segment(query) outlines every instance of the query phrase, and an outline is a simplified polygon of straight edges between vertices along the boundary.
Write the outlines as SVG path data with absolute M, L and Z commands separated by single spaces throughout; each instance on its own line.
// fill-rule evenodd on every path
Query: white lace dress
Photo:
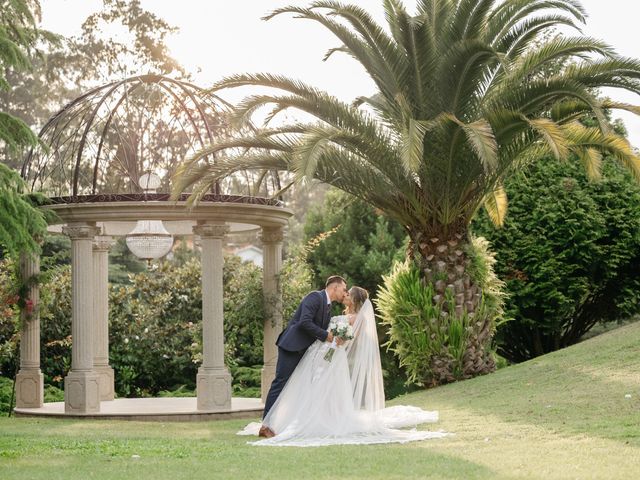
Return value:
M 344 346 L 337 348 L 330 363 L 323 358 L 331 344 L 317 341 L 310 346 L 263 422 L 277 434 L 273 437 L 249 443 L 261 446 L 297 446 L 304 447 L 343 444 L 401 443 L 443 437 L 447 433 L 409 429 L 400 429 L 438 420 L 438 413 L 410 406 L 399 406 L 369 410 L 358 406 L 359 402 L 354 402 L 354 389 L 350 375 L 349 360 Z M 244 435 L 257 435 L 261 423 L 251 423 L 237 434 Z

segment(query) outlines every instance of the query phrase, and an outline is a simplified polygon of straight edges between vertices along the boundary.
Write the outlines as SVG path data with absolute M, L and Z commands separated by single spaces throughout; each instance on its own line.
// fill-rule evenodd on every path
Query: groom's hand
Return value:
M 332 332 L 328 332 L 328 335 L 326 339 L 327 342 L 332 342 L 333 340 L 333 336 Z

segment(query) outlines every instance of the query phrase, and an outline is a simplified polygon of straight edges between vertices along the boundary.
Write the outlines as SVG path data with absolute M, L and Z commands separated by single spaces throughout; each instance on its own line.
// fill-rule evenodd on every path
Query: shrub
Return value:
M 499 327 L 496 337 L 499 352 L 510 361 L 522 361 L 575 343 L 598 322 L 610 322 L 640 312 L 640 189 L 629 174 L 612 161 L 604 160 L 602 180 L 589 181 L 580 165 L 575 162 L 560 163 L 550 159 L 542 159 L 522 174 L 512 178 L 505 185 L 510 201 L 509 210 L 503 229 L 494 228 L 483 211 L 473 223 L 473 231 L 488 238 L 496 255 L 496 272 L 506 283 L 509 296 L 506 302 L 506 317 L 513 319 Z
M 262 364 L 250 367 L 236 367 L 232 372 L 234 381 L 233 390 L 233 394 L 237 396 L 249 398 L 260 398 L 261 394 L 261 376 Z
M 0 414 L 6 414 L 9 412 L 13 391 L 13 379 L 0 376 Z M 15 398 L 13 401 L 15 407 Z
M 431 282 L 425 282 L 421 277 L 419 268 L 408 260 L 396 263 L 390 274 L 386 276 L 376 301 L 383 324 L 387 329 L 389 339 L 386 345 L 398 357 L 401 366 L 406 369 L 409 382 L 418 385 L 432 386 L 471 377 L 487 370 L 485 363 L 478 365 L 478 360 L 494 364 L 493 352 L 489 350 L 479 352 L 487 346 L 486 338 L 490 338 L 493 334 L 497 320 L 502 314 L 503 296 L 501 292 L 501 284 L 492 270 L 493 259 L 487 249 L 487 242 L 483 239 L 474 239 L 467 253 L 470 263 L 468 273 L 482 289 L 480 305 L 475 314 L 468 314 L 464 309 L 460 314 L 455 311 L 455 300 L 451 291 L 447 290 L 444 301 L 448 309 L 434 300 L 436 293 Z
M 15 400 L 14 385 L 14 379 L 0 376 L 0 415 L 8 415 L 10 411 L 10 405 L 15 406 L 16 398 Z M 59 402 L 64 401 L 64 392 L 61 390 L 49 385 L 45 385 L 44 392 L 44 402 Z
M 301 301 L 309 292 L 313 290 L 313 274 L 307 262 L 307 256 L 312 246 L 306 245 L 307 246 L 293 248 L 284 262 L 279 277 L 279 281 L 283 302 L 282 308 L 283 328 L 293 316 Z
M 199 262 L 194 258 L 182 265 L 175 265 L 170 262 L 161 262 L 150 270 L 131 275 L 129 284 L 111 287 L 110 292 L 110 362 L 115 371 L 116 391 L 122 396 L 139 396 L 155 394 L 160 390 L 171 389 L 185 383 L 193 387 L 200 356 L 200 343 L 198 339 L 201 324 L 200 275 Z
M 44 402 L 64 402 L 64 391 L 52 385 L 44 385 Z
M 41 338 L 41 367 L 44 377 L 45 384 L 50 384 L 62 389 L 64 382 L 64 377 L 71 368 L 71 311 L 72 307 L 71 284 L 71 265 L 61 265 L 50 270 L 48 280 L 41 285 L 40 292 Z
M 18 332 L 19 320 L 18 311 L 14 303 L 15 286 L 17 282 L 13 260 L 8 258 L 0 261 L 0 376 L 13 377 L 17 371 L 19 358 L 18 357 Z
M 173 390 L 162 390 L 156 393 L 158 397 L 193 397 L 197 395 L 196 391 L 194 389 L 190 389 L 185 385 L 181 385 Z

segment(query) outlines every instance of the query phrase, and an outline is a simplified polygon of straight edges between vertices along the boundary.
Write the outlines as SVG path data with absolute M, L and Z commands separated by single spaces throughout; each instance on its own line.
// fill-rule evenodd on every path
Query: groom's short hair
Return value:
M 326 281 L 325 288 L 328 288 L 331 284 L 338 283 L 344 283 L 346 286 L 346 281 L 343 277 L 336 275 L 332 276 L 330 276 Z

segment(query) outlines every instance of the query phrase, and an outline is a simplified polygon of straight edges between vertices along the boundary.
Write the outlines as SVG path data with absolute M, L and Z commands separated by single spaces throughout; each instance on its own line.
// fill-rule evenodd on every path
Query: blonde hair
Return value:
M 351 309 L 353 313 L 357 313 L 362 307 L 364 303 L 369 297 L 368 291 L 361 287 L 353 286 L 349 291 L 349 296 L 351 297 L 352 303 Z

